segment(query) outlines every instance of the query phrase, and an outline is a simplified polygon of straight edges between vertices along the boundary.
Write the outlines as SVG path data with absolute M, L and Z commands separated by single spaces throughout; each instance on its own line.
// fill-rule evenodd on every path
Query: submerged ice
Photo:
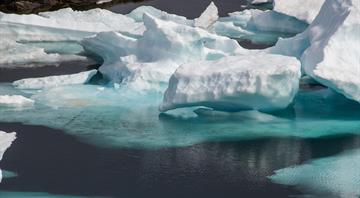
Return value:
M 348 152 L 336 156 L 315 160 L 303 165 L 286 168 L 275 171 L 275 174 L 269 177 L 273 182 L 285 185 L 295 186 L 303 190 L 307 194 L 311 194 L 317 197 L 328 197 L 351 198 L 358 198 L 360 195 L 360 168 L 359 170 L 360 162 L 360 150 L 356 150 Z

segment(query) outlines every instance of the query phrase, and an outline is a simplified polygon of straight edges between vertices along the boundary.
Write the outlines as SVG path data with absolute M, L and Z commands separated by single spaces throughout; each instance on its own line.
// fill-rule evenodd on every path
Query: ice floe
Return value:
M 0 131 L 0 161 L 2 160 L 3 156 L 7 149 L 11 146 L 12 142 L 16 139 L 16 134 L 15 132 L 9 133 L 5 133 L 7 132 Z M 0 168 L 0 182 L 1 184 L 2 176 L 2 172 Z
M 33 105 L 35 101 L 31 99 L 25 97 L 21 95 L 0 95 L 0 106 L 11 106 L 18 107 L 25 106 L 29 106 Z
M 360 5 L 359 1 L 327 0 L 323 6 L 319 14 L 306 31 L 291 39 L 280 40 L 276 46 L 269 51 L 276 53 L 296 56 L 301 60 L 303 71 L 310 76 L 322 84 L 329 87 L 351 99 L 360 102 L 360 63 L 359 59 L 360 55 L 360 41 L 359 37 L 360 31 Z
M 164 100 L 160 108 L 161 112 L 179 107 L 198 106 L 205 106 L 220 110 L 230 111 L 254 109 L 257 110 L 271 110 L 285 108 L 291 103 L 298 90 L 300 77 L 301 73 L 300 68 L 300 63 L 294 58 L 282 56 L 257 53 L 253 54 L 250 53 L 243 56 L 233 56 L 227 57 L 214 61 L 205 61 L 188 63 L 180 66 L 172 76 L 169 82 L 169 86 L 165 93 Z
M 360 162 L 360 149 L 335 156 L 312 161 L 303 165 L 296 166 L 277 170 L 274 175 L 269 178 L 274 182 L 285 185 L 295 186 L 306 192 L 304 194 L 310 194 L 317 197 L 328 197 L 351 198 L 358 198 L 360 195 L 360 168 L 359 170 Z
M 33 78 L 23 79 L 13 82 L 13 85 L 18 88 L 23 89 L 41 89 L 55 87 L 68 85 L 83 84 L 87 83 L 97 72 L 97 70 L 89 70 L 91 71 L 79 72 L 81 73 L 67 75 L 53 76 L 37 78 Z
M 217 34 L 241 40 L 250 40 L 255 43 L 268 43 L 272 44 L 276 42 L 279 37 L 290 37 L 298 33 L 303 32 L 307 28 L 308 24 L 295 18 L 270 10 L 265 11 L 252 9 L 239 12 L 229 13 L 229 16 L 220 18 L 214 25 L 212 28 Z
M 101 33 L 93 37 L 87 38 L 82 41 L 82 44 L 86 50 L 99 55 L 104 59 L 103 65 L 99 68 L 100 72 L 113 82 L 125 84 L 136 84 L 137 87 L 147 89 L 154 87 L 159 87 L 161 84 L 166 85 L 171 75 L 179 65 L 193 61 L 204 60 L 212 60 L 227 56 L 247 52 L 234 40 L 214 34 L 202 29 L 159 19 L 145 13 L 143 19 L 146 30 L 140 38 L 132 38 L 122 34 L 114 32 L 109 32 Z

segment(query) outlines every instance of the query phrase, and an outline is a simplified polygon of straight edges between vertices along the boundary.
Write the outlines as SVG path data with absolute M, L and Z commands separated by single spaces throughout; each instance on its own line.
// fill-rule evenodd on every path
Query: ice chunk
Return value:
M 5 133 L 7 132 L 0 131 L 0 161 L 1 161 L 6 150 L 10 147 L 12 143 L 16 138 L 16 134 L 15 132 L 9 133 Z
M 41 89 L 54 87 L 68 85 L 80 84 L 84 84 L 88 82 L 97 72 L 97 70 L 89 70 L 91 71 L 82 72 L 75 74 L 66 75 L 54 76 L 45 77 L 37 78 L 33 78 L 23 79 L 13 82 L 13 85 L 18 88 L 23 89 Z
M 170 14 L 164 11 L 162 11 L 151 6 L 142 6 L 137 8 L 128 14 L 127 16 L 133 19 L 137 22 L 143 22 L 143 17 L 145 13 L 159 19 L 166 21 L 172 21 L 172 22 L 184 25 L 192 25 L 193 23 L 193 21 L 192 20 L 188 20 L 186 17 L 180 16 L 174 14 Z
M 94 37 L 84 39 L 82 43 L 85 49 L 104 58 L 104 63 L 99 70 L 114 83 L 133 84 L 140 89 L 142 88 L 147 89 L 166 85 L 171 75 L 176 69 L 181 64 L 193 61 L 202 60 L 211 60 L 220 58 L 225 56 L 243 53 L 247 51 L 240 47 L 238 43 L 234 40 L 214 34 L 202 29 L 163 20 L 151 16 L 144 13 L 144 23 L 147 29 L 141 37 L 137 39 L 113 32 L 101 33 Z
M 116 31 L 125 32 L 133 34 L 138 26 L 133 19 L 124 15 L 118 14 L 102 9 L 95 9 L 87 11 L 74 11 L 70 8 L 67 8 L 56 11 L 39 13 L 39 15 L 21 15 L 0 13 L 0 36 L 15 37 L 17 41 L 55 41 L 64 40 L 68 41 L 79 40 L 87 36 L 92 35 L 95 33 L 105 31 Z
M 217 34 L 226 36 L 242 40 L 250 40 L 256 43 L 275 43 L 279 37 L 289 37 L 295 34 L 302 32 L 306 29 L 308 25 L 304 22 L 298 20 L 292 17 L 279 13 L 275 12 L 271 10 L 265 11 L 252 9 L 250 10 L 246 10 L 239 12 L 230 13 L 229 17 L 225 17 L 221 18 L 214 24 L 213 29 Z
M 43 48 L 21 44 L 12 39 L 7 39 L 5 36 L 0 39 L 1 43 L 0 48 L 0 67 L 9 67 L 15 65 L 25 67 L 31 66 L 32 64 L 51 63 L 55 63 L 63 61 L 85 60 L 86 57 L 75 55 L 67 54 L 69 55 L 55 53 L 49 54 L 45 52 Z
M 176 108 L 194 106 L 204 106 L 220 110 L 231 111 L 255 109 L 256 110 L 271 110 L 285 108 L 291 103 L 298 89 L 300 76 L 300 63 L 294 58 L 287 57 L 283 56 L 256 53 L 240 56 L 226 57 L 216 61 L 204 61 L 185 64 L 179 67 L 170 79 L 169 86 L 165 93 L 164 100 L 159 110 L 164 111 Z
M 15 132 L 9 133 L 5 133 L 7 132 L 0 131 L 0 161 L 2 160 L 3 156 L 7 149 L 11 146 L 12 142 L 16 139 L 16 134 Z M 1 183 L 3 175 L 1 174 L 3 174 L 0 168 L 0 183 Z M 1 100 L 1 95 L 0 97 L 0 102 Z M 1 101 L 0 103 L 1 105 Z
M 283 13 L 290 16 L 293 16 L 308 23 L 311 23 L 318 14 L 325 0 L 274 0 L 274 10 L 278 12 Z
M 218 9 L 214 3 L 212 1 L 209 6 L 206 9 L 201 15 L 200 17 L 194 20 L 194 26 L 202 28 L 207 29 L 217 21 L 219 17 L 218 14 Z
M 274 175 L 270 177 L 273 182 L 286 185 L 297 186 L 298 188 L 318 197 L 329 197 L 352 198 L 358 198 L 360 195 L 360 154 L 360 150 L 354 150 L 356 151 L 349 152 L 336 156 L 315 160 L 306 164 L 277 170 Z
M 351 1 L 327 0 L 324 4 L 319 14 L 313 22 L 305 32 L 293 38 L 280 41 L 274 48 L 269 50 L 273 53 L 297 56 L 301 61 L 304 72 L 322 84 L 329 87 L 351 99 L 360 102 L 360 63 L 359 59 L 360 55 L 360 40 L 358 35 L 360 34 L 360 21 L 358 20 L 360 16 L 360 11 L 359 1 Z
M 0 95 L 0 106 L 30 106 L 34 104 L 34 101 L 30 99 L 20 95 Z

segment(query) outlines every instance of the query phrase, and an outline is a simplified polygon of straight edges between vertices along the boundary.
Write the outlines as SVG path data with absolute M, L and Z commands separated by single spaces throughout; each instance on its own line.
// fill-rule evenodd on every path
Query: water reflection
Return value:
M 334 155 L 348 149 L 359 147 L 359 136 L 349 136 L 320 139 L 268 138 L 255 140 L 231 142 L 232 141 L 206 143 L 180 148 L 168 148 L 147 150 L 129 149 L 106 149 L 85 144 L 59 131 L 43 127 L 27 126 L 16 124 L 0 124 L 2 129 L 18 131 L 18 139 L 8 151 L 6 158 L 1 163 L 1 167 L 7 170 L 18 173 L 18 177 L 4 179 L 0 187 L 0 191 L 35 192 L 45 192 L 53 194 L 84 196 L 135 197 L 206 197 L 218 197 L 226 193 L 227 197 L 238 197 L 239 195 L 261 197 L 274 195 L 278 198 L 301 193 L 294 189 L 271 183 L 267 176 L 272 175 L 275 170 L 290 166 L 301 164 L 313 158 Z M 329 147 L 333 149 L 329 152 Z

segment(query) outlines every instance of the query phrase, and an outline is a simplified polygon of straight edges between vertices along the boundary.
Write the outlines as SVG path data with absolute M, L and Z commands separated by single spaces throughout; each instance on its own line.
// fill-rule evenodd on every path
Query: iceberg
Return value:
M 298 18 L 300 20 L 306 21 L 306 22 L 310 24 L 315 18 L 318 14 L 325 0 L 274 0 L 274 11 Z
M 312 161 L 306 164 L 277 170 L 274 175 L 270 176 L 270 178 L 273 182 L 285 185 L 295 186 L 309 194 L 319 197 L 328 197 L 351 198 L 358 198 L 360 195 L 360 168 L 359 170 L 360 162 L 360 150 L 356 150 L 348 152 L 332 157 L 324 158 Z
M 360 41 L 359 37 L 360 31 L 360 21 L 358 20 L 360 16 L 360 5 L 359 1 L 351 1 L 327 0 L 324 4 L 319 14 L 306 31 L 293 38 L 280 40 L 275 47 L 268 51 L 274 53 L 295 56 L 301 60 L 303 72 L 308 75 L 320 83 L 331 88 L 344 95 L 348 98 L 360 102 L 360 60 L 359 62 Z
M 18 88 L 23 89 L 41 89 L 55 87 L 68 85 L 83 84 L 87 83 L 97 72 L 97 70 L 89 70 L 91 71 L 82 72 L 75 74 L 67 75 L 53 76 L 37 78 L 33 78 L 23 79 L 13 82 L 13 85 Z
M 146 30 L 143 35 L 138 39 L 114 32 L 109 32 L 99 33 L 98 35 L 84 39 L 81 43 L 86 50 L 103 58 L 104 62 L 99 71 L 114 83 L 134 85 L 140 89 L 147 89 L 165 87 L 171 75 L 179 65 L 190 62 L 200 60 L 214 60 L 223 57 L 247 52 L 234 40 L 213 34 L 203 29 L 180 24 L 169 21 L 165 21 L 144 13 L 144 23 Z
M 0 95 L 0 107 L 3 106 L 13 106 L 17 107 L 26 106 L 31 106 L 33 105 L 35 101 L 31 99 L 25 97 L 21 95 Z
M 300 68 L 300 63 L 294 58 L 282 56 L 258 53 L 251 53 L 241 56 L 230 56 L 214 61 L 202 61 L 185 64 L 179 67 L 170 79 L 168 88 L 165 93 L 163 102 L 160 108 L 160 112 L 182 107 L 197 106 L 204 106 L 219 110 L 227 111 L 250 110 L 259 110 L 268 111 L 285 108 L 291 103 L 298 90 L 301 73 Z

